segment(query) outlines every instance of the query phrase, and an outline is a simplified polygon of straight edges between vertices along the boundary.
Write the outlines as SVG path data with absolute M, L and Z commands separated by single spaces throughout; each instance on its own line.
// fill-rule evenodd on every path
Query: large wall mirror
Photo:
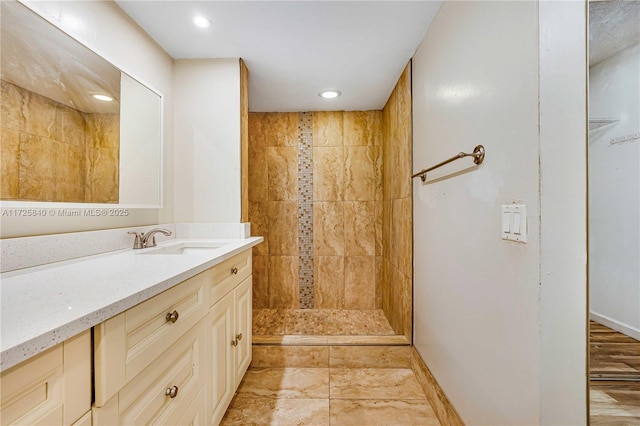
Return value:
M 89 203 L 151 208 L 162 206 L 162 130 L 162 96 L 123 72 L 112 64 L 17 1 L 1 1 L 1 8 L 1 150 L 1 200 L 5 206 L 39 203 Z

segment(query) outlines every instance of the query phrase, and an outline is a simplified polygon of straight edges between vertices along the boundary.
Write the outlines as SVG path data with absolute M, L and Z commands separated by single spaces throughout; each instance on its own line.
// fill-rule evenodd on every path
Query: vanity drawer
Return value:
M 102 407 L 94 409 L 94 420 L 97 425 L 139 425 L 162 424 L 166 425 L 204 423 L 204 392 L 206 380 L 203 372 L 205 352 L 205 339 L 204 324 L 197 324 L 122 389 Z
M 220 300 L 251 274 L 252 264 L 252 250 L 249 249 L 215 266 L 212 270 L 212 275 L 209 287 L 209 308 Z
M 95 327 L 96 405 L 101 406 L 135 377 L 186 332 L 205 316 L 208 307 L 204 301 L 207 284 L 210 280 L 210 271 L 206 271 L 118 315 Z

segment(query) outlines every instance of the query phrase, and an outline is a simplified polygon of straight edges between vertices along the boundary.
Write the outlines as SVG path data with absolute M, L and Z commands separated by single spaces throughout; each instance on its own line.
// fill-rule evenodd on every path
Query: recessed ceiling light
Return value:
M 340 96 L 341 94 L 342 93 L 338 90 L 332 90 L 334 89 L 330 90 L 326 90 L 319 93 L 319 96 L 326 99 L 332 99 Z
M 195 15 L 192 20 L 193 20 L 194 25 L 201 28 L 206 28 L 210 26 L 211 24 L 211 20 L 204 16 L 200 15 Z
M 92 96 L 96 99 L 102 101 L 109 102 L 113 101 L 113 98 L 109 96 L 101 94 L 93 94 Z

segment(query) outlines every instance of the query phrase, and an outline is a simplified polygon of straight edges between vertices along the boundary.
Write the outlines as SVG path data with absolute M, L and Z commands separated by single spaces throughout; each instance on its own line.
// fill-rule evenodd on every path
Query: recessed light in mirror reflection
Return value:
M 109 96 L 101 94 L 95 94 L 93 95 L 92 95 L 95 99 L 106 102 L 110 102 L 113 101 L 113 98 Z

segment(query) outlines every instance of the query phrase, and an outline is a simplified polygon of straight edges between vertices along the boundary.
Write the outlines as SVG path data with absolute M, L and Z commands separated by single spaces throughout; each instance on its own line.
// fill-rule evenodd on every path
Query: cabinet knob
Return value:
M 238 269 L 237 267 L 233 267 L 231 270 L 231 274 L 233 274 L 234 275 L 238 273 Z
M 236 335 L 236 340 L 238 341 L 242 340 L 243 336 L 242 333 L 240 333 Z
M 231 343 L 232 346 L 235 347 L 238 345 L 238 341 L 236 340 L 232 340 Z
M 171 387 L 166 389 L 165 391 L 165 395 L 169 396 L 170 398 L 174 398 L 177 396 L 179 388 L 175 385 Z
M 178 320 L 179 316 L 178 312 L 175 309 L 174 311 L 166 314 L 165 318 L 167 322 L 175 323 Z

